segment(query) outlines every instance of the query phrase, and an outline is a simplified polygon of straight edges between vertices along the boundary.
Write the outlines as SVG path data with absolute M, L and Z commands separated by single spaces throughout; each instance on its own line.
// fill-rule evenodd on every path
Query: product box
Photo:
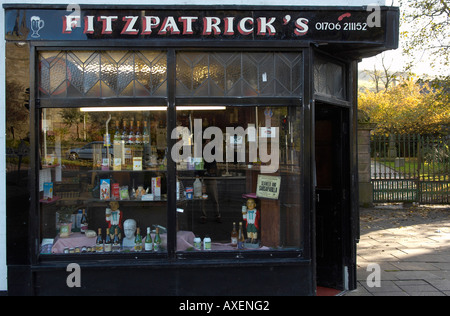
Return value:
M 121 170 L 122 160 L 121 158 L 114 158 L 113 163 L 113 170 L 115 171 L 119 171 Z
M 154 198 L 160 197 L 161 195 L 161 177 L 152 177 L 151 185 L 152 191 L 152 195 L 153 193 Z
M 53 198 L 53 183 L 51 182 L 45 182 L 43 185 L 44 192 L 43 195 L 43 199 L 46 200 L 52 200 Z
M 110 170 L 109 169 L 109 158 L 103 158 L 102 161 L 101 170 L 106 171 Z
M 138 171 L 142 170 L 142 157 L 133 157 L 133 170 L 138 170 Z
M 186 199 L 188 200 L 192 200 L 193 198 L 193 194 L 194 190 L 193 187 L 186 187 Z
M 110 200 L 110 179 L 100 179 L 100 199 L 103 200 Z
M 119 183 L 113 183 L 112 188 L 112 199 L 115 200 L 120 200 L 120 192 Z

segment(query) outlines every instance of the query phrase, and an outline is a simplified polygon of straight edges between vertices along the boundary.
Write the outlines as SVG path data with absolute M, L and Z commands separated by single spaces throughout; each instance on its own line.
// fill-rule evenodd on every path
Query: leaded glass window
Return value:
M 345 70 L 343 65 L 329 61 L 316 55 L 314 65 L 314 92 L 320 94 L 331 96 L 341 99 L 346 99 L 345 89 L 344 70 Z
M 176 86 L 177 96 L 191 96 L 204 97 L 208 96 L 227 97 L 284 96 L 289 97 L 301 95 L 303 86 L 302 75 L 302 55 L 298 53 L 268 52 L 179 52 L 177 56 L 177 79 Z
M 139 97 L 166 96 L 167 90 L 167 58 L 165 52 L 157 51 L 50 51 L 42 52 L 39 57 L 39 92 L 41 98 L 62 98 L 67 97 L 76 98 Z

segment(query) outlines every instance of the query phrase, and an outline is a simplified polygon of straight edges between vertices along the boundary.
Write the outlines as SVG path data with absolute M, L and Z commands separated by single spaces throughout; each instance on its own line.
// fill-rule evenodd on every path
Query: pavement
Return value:
M 389 204 L 360 209 L 360 240 L 357 250 L 357 267 L 358 285 L 356 290 L 345 292 L 342 296 L 450 296 L 450 205 L 414 205 Z

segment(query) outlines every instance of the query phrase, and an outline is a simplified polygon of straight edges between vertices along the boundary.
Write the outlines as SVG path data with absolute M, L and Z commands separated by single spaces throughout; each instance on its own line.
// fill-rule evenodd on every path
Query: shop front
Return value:
M 8 292 L 12 294 L 43 295 L 61 294 L 68 295 L 315 295 L 318 285 L 347 291 L 356 287 L 356 247 L 359 236 L 356 146 L 356 122 L 357 64 L 360 59 L 397 47 L 399 10 L 391 7 L 331 7 L 159 6 L 39 5 L 5 4 L 7 78 L 29 84 L 29 131 L 27 140 L 18 143 L 28 147 L 28 174 L 19 168 L 9 180 L 7 190 L 22 187 L 22 195 L 12 194 L 7 206 Z M 25 52 L 28 75 L 21 75 L 14 70 L 15 51 Z

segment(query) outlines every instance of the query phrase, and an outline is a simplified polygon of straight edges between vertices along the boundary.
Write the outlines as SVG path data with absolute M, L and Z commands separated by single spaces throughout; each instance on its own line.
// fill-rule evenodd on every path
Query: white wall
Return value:
M 5 159 L 1 158 L 0 161 L 0 291 L 7 291 L 7 286 L 6 247 L 6 169 Z M 305 6 L 358 6 L 371 4 L 386 5 L 390 6 L 396 4 L 396 0 L 323 0 L 319 1 L 303 0 L 254 0 L 251 5 L 284 6 L 292 5 Z M 127 5 L 206 5 L 248 5 L 249 1 L 245 0 L 183 0 L 179 1 L 173 0 L 135 0 L 127 3 Z M 81 1 L 71 0 L 67 1 L 55 0 L 0 0 L 0 4 L 7 3 L 54 4 L 76 3 L 81 4 L 124 4 L 123 0 L 97 0 L 89 1 L 85 0 Z M 3 8 L 0 8 L 0 32 L 1 36 L 0 45 L 0 96 L 5 95 L 5 66 L 4 13 Z M 0 124 L 0 158 L 5 156 L 5 124 Z M 0 122 L 5 122 L 5 98 L 0 98 Z

